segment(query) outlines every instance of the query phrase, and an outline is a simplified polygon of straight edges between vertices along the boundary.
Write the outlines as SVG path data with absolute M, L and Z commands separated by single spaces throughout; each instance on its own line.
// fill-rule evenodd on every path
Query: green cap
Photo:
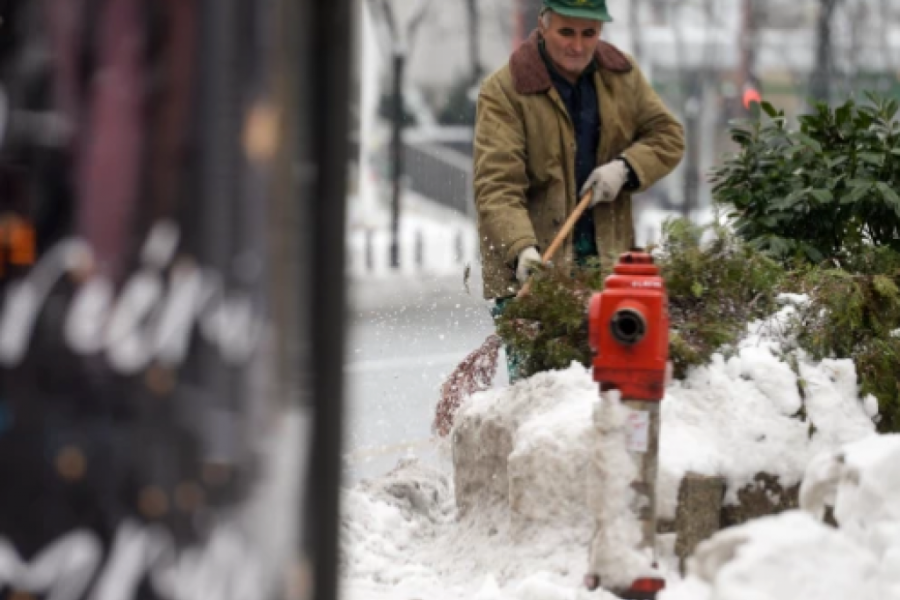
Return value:
M 608 22 L 613 21 L 607 9 L 606 0 L 543 0 L 544 9 L 548 9 L 561 15 L 574 18 L 580 18 Z

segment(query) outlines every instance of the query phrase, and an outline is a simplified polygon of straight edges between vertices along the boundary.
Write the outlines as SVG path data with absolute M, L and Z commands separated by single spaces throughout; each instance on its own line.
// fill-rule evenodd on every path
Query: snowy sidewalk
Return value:
M 366 207 L 360 203 L 352 204 L 347 234 L 348 274 L 354 279 L 390 278 L 400 274 L 416 279 L 423 275 L 447 276 L 457 272 L 461 278 L 466 264 L 475 262 L 478 254 L 476 226 L 470 217 L 439 205 L 420 195 L 407 191 L 402 198 L 399 229 L 400 267 L 395 271 L 390 264 L 390 217 L 387 206 L 382 203 L 371 203 Z

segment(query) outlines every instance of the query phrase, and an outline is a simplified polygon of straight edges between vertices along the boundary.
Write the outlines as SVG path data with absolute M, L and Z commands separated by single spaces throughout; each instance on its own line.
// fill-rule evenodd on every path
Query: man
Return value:
M 583 265 L 593 256 L 608 262 L 634 245 L 630 194 L 645 190 L 672 171 L 680 161 L 684 150 L 683 128 L 668 111 L 632 59 L 600 38 L 603 23 L 611 21 L 605 0 L 544 0 L 537 30 L 512 55 L 508 64 L 489 76 L 482 84 L 477 105 L 474 152 L 474 182 L 482 256 L 485 298 L 497 300 L 497 310 L 516 293 L 585 191 L 593 189 L 591 208 L 585 212 L 553 261 L 557 264 Z

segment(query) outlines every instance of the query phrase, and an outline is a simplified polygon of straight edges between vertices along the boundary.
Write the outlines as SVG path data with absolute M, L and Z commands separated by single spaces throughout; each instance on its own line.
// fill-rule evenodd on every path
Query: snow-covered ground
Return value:
M 343 600 L 541 600 L 612 599 L 605 591 L 589 592 L 582 585 L 599 504 L 588 502 L 586 482 L 580 476 L 597 436 L 591 417 L 601 401 L 589 371 L 576 365 L 562 372 L 540 374 L 510 388 L 502 379 L 494 390 L 471 398 L 464 412 L 487 415 L 498 411 L 517 421 L 513 454 L 526 469 L 517 473 L 528 489 L 514 520 L 506 506 L 478 505 L 461 515 L 456 505 L 449 443 L 430 438 L 429 423 L 441 377 L 491 328 L 480 293 L 476 229 L 470 219 L 415 195 L 404 194 L 401 224 L 401 269 L 389 268 L 389 219 L 384 202 L 363 186 L 361 197 L 352 202 L 348 223 L 348 271 L 354 320 L 347 366 L 350 395 L 347 484 L 343 497 L 341 577 Z M 783 325 L 792 309 L 788 306 L 768 322 L 752 324 L 739 347 L 669 387 L 663 406 L 658 510 L 662 518 L 674 517 L 678 483 L 686 471 L 727 477 L 727 502 L 761 470 L 777 476 L 784 488 L 804 480 L 804 512 L 797 511 L 728 530 L 699 547 L 685 580 L 678 574 L 672 534 L 659 537 L 660 568 L 670 585 L 660 600 L 811 600 L 900 598 L 900 518 L 896 508 L 900 487 L 889 467 L 900 462 L 900 441 L 874 434 L 875 399 L 859 397 L 853 364 L 845 360 L 810 361 L 799 354 L 797 374 L 784 358 Z M 809 513 L 818 513 L 823 501 L 845 506 L 835 511 L 843 529 L 824 527 Z M 652 238 L 665 214 L 648 211 L 636 223 L 640 237 Z M 806 421 L 796 417 L 802 404 Z
M 494 328 L 487 303 L 483 300 L 474 225 L 467 217 L 410 192 L 404 193 L 400 225 L 401 269 L 389 268 L 390 218 L 383 196 L 380 200 L 374 184 L 360 187 L 360 194 L 349 202 L 347 237 L 350 318 L 344 371 L 347 391 L 346 430 L 344 450 L 345 478 L 349 483 L 363 476 L 382 475 L 412 447 L 426 462 L 438 461 L 430 444 L 431 411 L 442 381 L 462 357 L 481 344 Z M 421 240 L 422 263 L 415 261 L 417 238 Z
M 401 202 L 401 216 L 399 222 L 400 268 L 395 270 L 390 267 L 390 219 L 387 207 L 381 202 L 366 204 L 361 201 L 351 201 L 347 236 L 348 274 L 355 280 L 378 278 L 404 282 L 408 288 L 421 278 L 458 274 L 461 282 L 465 265 L 475 262 L 478 255 L 477 236 L 472 219 L 454 210 L 443 207 L 411 191 L 404 191 Z
M 900 435 L 869 437 L 831 452 L 822 452 L 808 468 L 801 491 L 801 510 L 761 519 L 721 533 L 699 547 L 689 564 L 689 576 L 663 595 L 660 600 L 749 600 L 753 599 L 790 600 L 879 600 L 900 598 L 900 468 Z M 838 529 L 825 525 L 819 519 L 825 503 L 833 507 Z
M 900 471 L 889 468 L 900 460 L 900 441 L 874 434 L 872 399 L 859 397 L 855 369 L 850 361 L 830 359 L 817 364 L 798 354 L 800 375 L 791 370 L 783 356 L 782 325 L 792 309 L 788 306 L 771 321 L 749 325 L 747 336 L 730 357 L 718 356 L 706 367 L 694 370 L 685 381 L 671 385 L 663 402 L 659 485 L 662 516 L 673 516 L 678 479 L 687 471 L 726 476 L 729 500 L 761 470 L 778 476 L 785 486 L 804 480 L 804 505 L 815 513 L 824 501 L 835 502 L 840 531 L 821 525 L 807 513 L 795 512 L 722 532 L 699 549 L 685 581 L 676 574 L 672 535 L 660 536 L 661 568 L 670 580 L 664 600 L 710 600 L 872 598 L 896 598 L 900 583 L 900 508 Z M 560 513 L 560 498 L 578 498 L 585 483 L 566 474 L 577 469 L 591 441 L 591 411 L 600 399 L 588 370 L 576 365 L 562 372 L 539 374 L 516 385 L 474 396 L 463 410 L 486 415 L 492 411 L 506 411 L 518 421 L 512 455 L 542 455 L 530 462 L 527 525 L 514 527 L 508 509 L 495 505 L 476 506 L 462 515 L 457 512 L 449 464 L 421 465 L 412 458 L 387 475 L 367 480 L 345 491 L 342 525 L 342 586 L 345 600 L 475 599 L 480 600 L 572 600 L 582 598 L 612 598 L 601 591 L 589 593 L 582 587 L 593 523 L 573 510 Z M 806 422 L 796 417 L 802 403 L 806 409 Z M 798 391 L 798 380 L 803 379 L 804 397 Z M 446 457 L 449 448 L 434 443 Z

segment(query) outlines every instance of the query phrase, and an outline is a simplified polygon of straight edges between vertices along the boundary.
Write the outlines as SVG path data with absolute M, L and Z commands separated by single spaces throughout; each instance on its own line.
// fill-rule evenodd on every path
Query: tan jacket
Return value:
M 538 47 L 537 31 L 513 53 L 508 64 L 486 78 L 481 87 L 477 105 L 474 150 L 474 191 L 482 253 L 485 298 L 512 296 L 518 289 L 514 268 L 519 250 L 532 245 L 545 250 L 577 202 L 575 183 L 575 131 L 564 103 L 554 87 Z M 595 57 L 599 67 L 593 76 L 598 93 L 601 125 L 598 166 L 624 154 L 640 181 L 642 192 L 672 171 L 679 164 L 684 152 L 684 128 L 672 116 L 631 58 L 611 45 L 601 41 Z M 635 245 L 630 192 L 622 192 L 614 202 L 597 205 L 593 210 L 598 248 L 606 262 Z M 571 234 L 553 262 L 567 265 L 573 257 Z

